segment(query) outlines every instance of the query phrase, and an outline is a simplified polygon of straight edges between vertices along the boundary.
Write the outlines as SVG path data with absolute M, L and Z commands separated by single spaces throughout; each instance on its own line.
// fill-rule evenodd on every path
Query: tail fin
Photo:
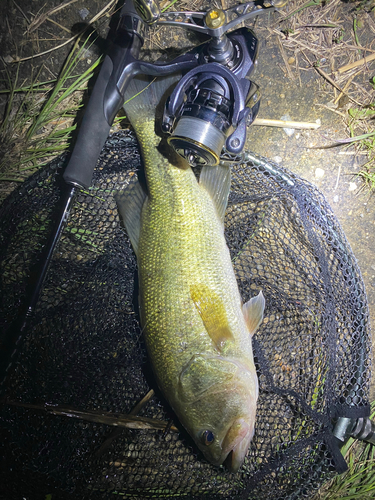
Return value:
M 171 76 L 151 79 L 146 77 L 138 76 L 132 79 L 125 93 L 125 100 L 124 109 L 127 116 L 132 124 L 136 122 L 154 119 L 157 105 L 158 105 L 169 88 L 179 80 L 180 76 L 178 73 Z

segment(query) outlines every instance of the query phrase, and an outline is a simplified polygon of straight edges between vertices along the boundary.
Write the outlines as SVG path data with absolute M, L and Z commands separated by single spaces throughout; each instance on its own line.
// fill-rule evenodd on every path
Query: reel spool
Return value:
M 218 164 L 221 152 L 227 138 L 227 133 L 231 126 L 231 117 L 233 110 L 230 88 L 225 79 L 217 75 L 212 75 L 205 73 L 200 77 L 196 83 L 190 86 L 185 103 L 181 107 L 175 120 L 175 125 L 168 142 L 180 156 L 185 157 L 190 164 L 195 166 L 214 165 Z M 171 128 L 168 122 L 164 121 L 164 131 L 168 133 Z

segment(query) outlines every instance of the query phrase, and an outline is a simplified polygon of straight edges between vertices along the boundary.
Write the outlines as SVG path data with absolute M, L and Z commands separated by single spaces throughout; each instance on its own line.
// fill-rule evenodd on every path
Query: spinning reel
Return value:
M 258 86 L 248 79 L 255 67 L 258 48 L 258 41 L 253 32 L 246 28 L 241 28 L 227 35 L 226 32 L 243 21 L 257 16 L 271 9 L 257 9 L 253 3 L 248 3 L 225 10 L 213 9 L 207 12 L 174 12 L 162 15 L 153 0 L 137 0 L 134 5 L 147 24 L 169 25 L 194 31 L 209 36 L 211 40 L 191 51 L 197 57 L 197 65 L 185 74 L 167 100 L 163 115 L 162 130 L 169 135 L 168 142 L 192 166 L 215 165 L 219 163 L 221 151 L 224 147 L 230 153 L 237 154 L 242 151 L 246 140 L 246 129 L 254 120 L 259 110 L 260 100 Z

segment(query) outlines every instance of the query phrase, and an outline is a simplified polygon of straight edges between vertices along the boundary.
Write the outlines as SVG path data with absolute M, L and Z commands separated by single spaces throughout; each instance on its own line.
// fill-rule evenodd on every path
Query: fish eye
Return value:
M 202 443 L 208 446 L 214 442 L 215 437 L 212 431 L 208 430 L 204 430 L 201 436 Z

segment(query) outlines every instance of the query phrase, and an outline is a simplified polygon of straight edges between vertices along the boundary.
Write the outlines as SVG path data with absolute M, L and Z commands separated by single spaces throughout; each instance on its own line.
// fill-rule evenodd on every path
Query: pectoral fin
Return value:
M 115 198 L 121 218 L 122 218 L 125 228 L 128 234 L 135 252 L 137 255 L 141 221 L 141 213 L 144 202 L 147 196 L 140 184 L 138 180 L 136 182 L 129 184 L 125 190 L 115 194 Z
M 242 308 L 246 323 L 250 334 L 253 335 L 261 323 L 263 319 L 263 315 L 265 306 L 265 299 L 261 290 L 256 297 L 252 297 L 249 301 L 244 304 Z
M 191 297 L 201 317 L 207 332 L 217 348 L 221 350 L 225 342 L 235 340 L 229 327 L 224 304 L 220 297 L 207 286 L 203 284 L 199 284 L 190 287 L 190 291 Z
M 218 215 L 221 221 L 224 223 L 224 217 L 227 206 L 231 182 L 231 176 L 230 167 L 219 164 L 220 165 L 215 166 L 203 167 L 200 176 L 199 183 L 210 195 L 214 203 Z

